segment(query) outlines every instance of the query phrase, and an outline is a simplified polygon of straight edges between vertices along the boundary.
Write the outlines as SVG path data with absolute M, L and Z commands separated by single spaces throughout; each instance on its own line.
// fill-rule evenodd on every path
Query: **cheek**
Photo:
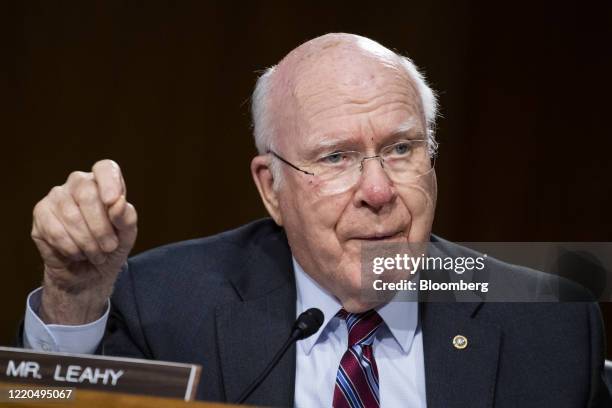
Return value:
M 307 184 L 298 191 L 294 190 L 290 191 L 291 195 L 282 206 L 283 216 L 285 227 L 293 254 L 304 269 L 321 285 L 334 293 L 339 283 L 347 278 L 343 268 L 345 252 L 338 238 L 337 231 L 337 224 L 346 207 L 350 202 L 350 195 L 327 196 L 319 194 L 316 189 L 309 190 Z
M 416 217 L 423 214 L 432 213 L 435 209 L 437 194 L 437 189 L 435 177 L 436 176 L 432 175 L 421 178 L 416 182 L 402 187 L 398 192 L 403 201 L 411 213 L 412 217 Z
M 425 189 L 419 186 L 411 187 L 404 196 L 405 197 L 404 201 L 412 217 L 416 219 L 417 218 L 427 214 L 433 212 L 435 208 L 435 197 L 432 195 L 430 190 Z
M 431 232 L 435 210 L 437 195 L 437 188 L 435 176 L 429 176 L 421 180 L 417 183 L 412 184 L 403 188 L 399 193 L 410 214 L 411 220 L 411 226 L 409 236 L 409 242 L 425 242 L 429 240 L 429 236 Z
M 313 181 L 312 186 L 304 198 L 303 203 L 309 207 L 304 210 L 309 210 L 309 215 L 316 219 L 317 223 L 335 230 L 338 223 L 347 206 L 351 204 L 351 195 L 346 193 L 336 194 L 337 195 L 322 194 L 316 181 Z
M 350 202 L 350 194 L 326 195 L 320 193 L 320 186 L 314 178 L 310 178 L 299 185 L 289 185 L 281 201 L 281 209 L 285 226 L 310 241 L 310 246 L 335 246 L 333 241 L 337 241 L 336 226 L 346 207 Z

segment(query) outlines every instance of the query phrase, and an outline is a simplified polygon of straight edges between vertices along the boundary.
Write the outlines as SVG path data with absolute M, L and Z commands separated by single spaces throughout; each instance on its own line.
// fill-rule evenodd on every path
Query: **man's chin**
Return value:
M 350 313 L 362 313 L 374 308 L 381 304 L 383 302 L 364 302 L 360 299 L 349 299 L 342 302 L 342 305 L 345 310 Z

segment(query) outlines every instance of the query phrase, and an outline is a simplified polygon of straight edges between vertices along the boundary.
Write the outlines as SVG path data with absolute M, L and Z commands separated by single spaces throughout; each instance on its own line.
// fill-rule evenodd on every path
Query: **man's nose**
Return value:
M 395 188 L 381 164 L 383 163 L 379 157 L 363 161 L 362 165 L 361 176 L 355 196 L 355 205 L 359 207 L 364 206 L 370 207 L 373 211 L 378 212 L 388 204 L 392 203 L 395 199 L 397 195 Z

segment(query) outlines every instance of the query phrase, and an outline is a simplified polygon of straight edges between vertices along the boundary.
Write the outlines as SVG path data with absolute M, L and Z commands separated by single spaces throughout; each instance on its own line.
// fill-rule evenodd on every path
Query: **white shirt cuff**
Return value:
M 23 337 L 24 347 L 36 350 L 88 354 L 94 353 L 103 337 L 110 310 L 110 301 L 107 301 L 107 305 L 106 310 L 102 317 L 95 321 L 84 325 L 69 325 L 45 324 L 36 313 L 40 307 L 42 287 L 33 291 L 28 295 L 24 323 L 24 332 Z

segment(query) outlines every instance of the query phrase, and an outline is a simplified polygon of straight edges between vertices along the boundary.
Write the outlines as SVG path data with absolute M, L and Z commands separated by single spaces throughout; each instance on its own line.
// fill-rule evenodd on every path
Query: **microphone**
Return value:
M 269 364 L 260 375 L 241 395 L 236 401 L 237 404 L 242 404 L 259 386 L 267 377 L 283 356 L 291 345 L 297 341 L 308 337 L 317 332 L 323 323 L 324 317 L 322 311 L 316 308 L 310 308 L 298 316 L 293 326 L 291 334 Z

